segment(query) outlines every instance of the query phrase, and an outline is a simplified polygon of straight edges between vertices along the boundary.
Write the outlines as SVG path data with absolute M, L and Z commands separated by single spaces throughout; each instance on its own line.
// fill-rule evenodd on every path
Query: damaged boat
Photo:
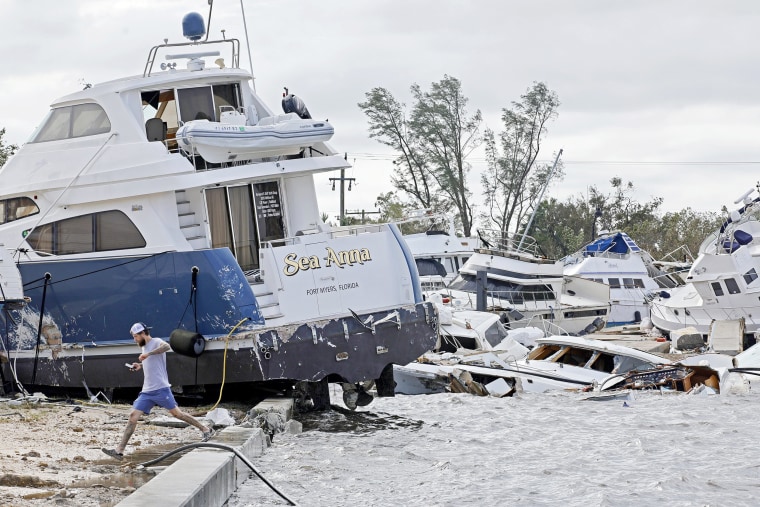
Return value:
M 706 238 L 700 246 L 697 258 L 688 273 L 685 285 L 657 292 L 650 302 L 652 323 L 666 333 L 685 328 L 693 328 L 704 337 L 708 335 L 711 323 L 717 321 L 745 319 L 745 348 L 755 343 L 754 333 L 760 332 L 760 305 L 758 301 L 760 294 L 760 263 L 757 259 L 760 251 L 760 190 L 752 188 L 733 202 L 742 206 L 731 212 L 723 224 Z
M 169 375 L 175 387 L 200 390 L 207 386 L 261 383 L 288 391 L 304 388 L 314 405 L 329 403 L 328 382 L 342 383 L 355 390 L 374 380 L 379 396 L 393 395 L 392 364 L 406 364 L 435 345 L 439 320 L 433 304 L 423 301 L 414 260 L 395 224 L 379 224 L 333 229 L 321 220 L 313 176 L 350 167 L 324 139 L 295 140 L 284 154 L 233 147 L 237 137 L 226 137 L 224 148 L 237 156 L 204 160 L 204 150 L 177 144 L 194 142 L 190 137 L 176 138 L 183 127 L 200 117 L 234 127 L 283 123 L 255 91 L 251 73 L 240 68 L 238 39 L 208 40 L 202 15 L 191 13 L 183 19 L 183 32 L 190 42 L 166 43 L 151 48 L 142 75 L 97 84 L 56 100 L 36 131 L 0 171 L 1 207 L 0 240 L 14 257 L 30 304 L 3 312 L 0 332 L 4 357 L 0 369 L 5 383 L 13 376 L 26 385 L 108 390 L 139 387 L 143 379 L 123 366 L 138 353 L 128 329 L 133 321 L 148 322 L 154 335 L 170 342 L 175 353 L 168 355 Z M 167 59 L 157 70 L 159 55 Z M 217 57 L 223 49 L 229 61 Z
M 608 327 L 619 326 L 637 323 L 649 317 L 648 295 L 661 289 L 673 288 L 682 283 L 676 274 L 662 269 L 649 253 L 641 249 L 629 235 L 621 231 L 600 234 L 600 236 L 582 247 L 579 251 L 564 258 L 564 273 L 569 276 L 576 276 L 608 284 L 610 289 L 610 312 L 607 322 Z M 691 263 L 683 262 L 681 268 Z
M 654 371 L 660 366 L 674 364 L 671 360 L 657 355 L 604 341 L 575 336 L 555 335 L 534 340 L 537 346 L 521 358 L 516 358 L 513 353 L 504 354 L 496 350 L 469 355 L 453 354 L 432 358 L 430 354 L 423 355 L 420 361 L 405 366 L 406 369 L 415 369 L 427 375 L 433 374 L 448 381 L 452 375 L 457 377 L 464 371 L 476 382 L 485 386 L 501 378 L 518 391 L 540 393 L 556 390 L 582 390 L 595 385 L 604 390 L 607 380 L 616 379 L 614 384 L 619 384 L 628 372 Z
M 470 310 L 453 311 L 439 302 L 434 295 L 432 299 L 438 310 L 440 327 L 438 339 L 434 348 L 412 363 L 394 366 L 394 379 L 396 383 L 396 394 L 429 394 L 447 391 L 451 383 L 450 370 L 440 370 L 435 366 L 465 361 L 470 357 L 478 357 L 487 352 L 492 351 L 502 357 L 513 360 L 523 358 L 538 338 L 544 335 L 542 330 L 533 327 L 508 330 L 503 326 L 498 315 L 493 313 Z
M 504 324 L 510 328 L 531 326 L 544 328 L 546 334 L 579 334 L 604 327 L 609 315 L 610 289 L 606 284 L 576 276 L 568 276 L 563 273 L 564 263 L 559 260 L 550 260 L 541 255 L 539 246 L 534 238 L 521 234 L 510 234 L 494 230 L 482 230 L 478 232 L 484 247 L 475 249 L 455 279 L 444 289 L 437 291 L 446 303 L 457 309 L 468 309 L 493 312 L 500 315 Z

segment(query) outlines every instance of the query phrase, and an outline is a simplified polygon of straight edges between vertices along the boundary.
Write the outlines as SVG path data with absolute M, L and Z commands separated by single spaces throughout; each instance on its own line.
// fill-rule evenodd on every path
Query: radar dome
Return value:
M 198 13 L 194 12 L 190 12 L 183 17 L 182 23 L 183 35 L 188 39 L 192 41 L 198 41 L 206 33 L 205 28 L 205 24 L 202 16 Z

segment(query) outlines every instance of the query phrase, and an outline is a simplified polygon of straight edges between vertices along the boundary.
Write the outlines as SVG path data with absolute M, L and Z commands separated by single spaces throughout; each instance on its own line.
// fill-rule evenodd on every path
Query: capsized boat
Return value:
M 666 333 L 684 328 L 692 327 L 705 338 L 708 334 L 711 322 L 744 319 L 746 341 L 745 349 L 755 342 L 754 334 L 760 331 L 760 247 L 760 197 L 756 197 L 757 189 L 751 189 L 734 202 L 743 204 L 741 208 L 734 210 L 722 225 L 705 239 L 700 246 L 698 255 L 687 275 L 685 285 L 657 292 L 650 303 L 652 324 Z
M 394 224 L 375 224 L 335 230 L 321 220 L 313 176 L 349 167 L 343 157 L 322 140 L 294 155 L 272 157 L 270 152 L 251 152 L 232 161 L 213 163 L 178 149 L 179 127 L 202 114 L 215 122 L 227 107 L 278 124 L 277 116 L 253 90 L 251 73 L 240 68 L 238 39 L 204 40 L 205 26 L 202 16 L 191 12 L 182 23 L 190 42 L 162 44 L 151 49 L 142 75 L 97 84 L 58 99 L 31 138 L 0 171 L 0 241 L 13 252 L 29 305 L 3 313 L 0 328 L 4 357 L 0 366 L 4 379 L 15 377 L 24 385 L 98 389 L 139 388 L 143 379 L 123 366 L 139 353 L 128 331 L 133 321 L 150 323 L 153 335 L 169 341 L 175 353 L 167 355 L 171 384 L 186 391 L 224 384 L 243 386 L 261 385 L 298 395 L 307 405 L 324 406 L 329 402 L 328 381 L 355 387 L 374 382 L 379 395 L 393 395 L 392 364 L 406 364 L 435 345 L 439 320 L 434 305 L 423 300 L 413 258 Z M 226 50 L 231 66 L 218 59 L 207 67 L 205 58 L 219 54 L 216 49 Z M 168 60 L 158 71 L 153 64 L 165 52 Z M 187 69 L 177 68 L 177 62 L 187 61 Z

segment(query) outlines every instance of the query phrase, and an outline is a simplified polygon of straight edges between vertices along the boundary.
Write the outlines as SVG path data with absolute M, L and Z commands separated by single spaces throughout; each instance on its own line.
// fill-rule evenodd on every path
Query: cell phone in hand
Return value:
M 125 363 L 125 365 L 128 369 L 133 370 L 135 369 L 132 364 L 128 363 Z

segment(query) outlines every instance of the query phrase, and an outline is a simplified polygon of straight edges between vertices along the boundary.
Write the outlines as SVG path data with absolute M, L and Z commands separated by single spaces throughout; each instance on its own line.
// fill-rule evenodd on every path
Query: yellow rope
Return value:
M 222 380 L 219 397 L 217 401 L 209 411 L 213 411 L 219 404 L 222 398 L 222 394 L 225 382 L 226 374 L 226 367 L 227 351 L 229 339 L 231 335 L 241 324 L 250 319 L 247 317 L 240 320 L 231 330 L 228 334 L 225 339 L 225 343 L 223 363 L 223 371 Z

